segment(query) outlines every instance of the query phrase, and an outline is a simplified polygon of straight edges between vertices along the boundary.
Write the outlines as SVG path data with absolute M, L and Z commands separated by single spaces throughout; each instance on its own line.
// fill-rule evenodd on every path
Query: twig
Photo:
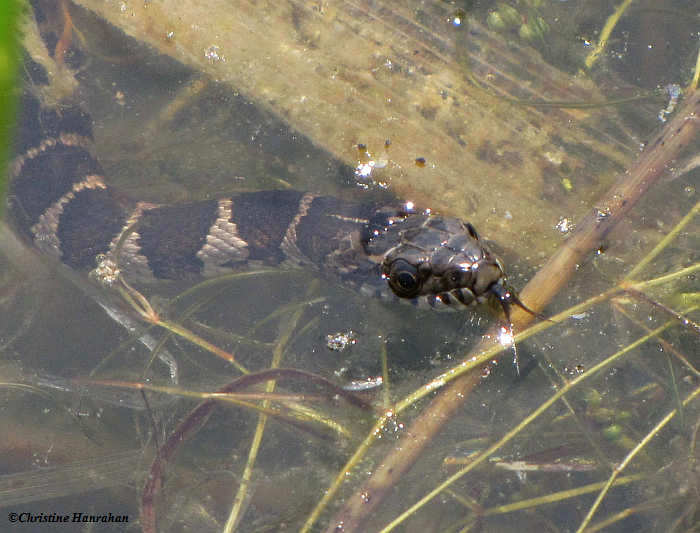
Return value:
M 556 392 L 500 439 L 489 447 L 466 466 L 450 476 L 384 528 L 380 533 L 387 533 L 392 530 L 416 510 L 432 499 L 449 486 L 480 464 L 514 438 L 526 427 L 541 415 L 545 413 L 550 407 L 582 382 L 589 379 L 602 369 L 606 368 L 631 351 L 649 340 L 654 338 L 667 328 L 676 325 L 676 321 L 670 321 L 636 340 L 592 367 L 585 373 L 572 380 L 561 387 Z
M 629 171 L 621 174 L 613 186 L 577 227 L 571 237 L 548 261 L 522 291 L 521 299 L 537 313 L 564 287 L 573 276 L 578 267 L 637 203 L 647 190 L 663 176 L 667 166 L 693 138 L 700 123 L 700 90 L 690 94 L 676 115 L 648 145 Z M 480 382 L 482 373 L 488 373 L 491 367 L 487 365 L 452 381 L 433 401 L 412 424 L 396 447 L 379 464 L 370 479 L 349 498 L 345 506 L 330 522 L 326 531 L 336 532 L 339 525 L 345 532 L 361 530 L 362 524 L 406 471 L 411 468 L 423 450 L 457 409 L 461 407 L 471 391 Z M 308 531 L 332 498 L 337 486 L 326 493 L 305 523 L 302 531 Z M 513 325 L 520 329 L 527 325 L 533 317 L 517 308 L 512 317 Z M 465 360 L 472 358 L 487 349 L 495 335 L 480 343 Z

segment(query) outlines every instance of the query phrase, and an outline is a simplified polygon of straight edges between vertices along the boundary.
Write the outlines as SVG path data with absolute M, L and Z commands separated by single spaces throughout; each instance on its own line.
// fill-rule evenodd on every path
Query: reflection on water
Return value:
M 169 369 L 142 344 L 103 312 L 79 276 L 65 276 L 62 268 L 33 257 L 18 265 L 14 250 L 1 257 L 0 342 L 3 361 L 12 362 L 16 371 L 3 370 L 2 382 L 29 385 L 34 389 L 3 388 L 3 426 L 13 430 L 1 438 L 0 505 L 36 505 L 130 513 L 135 531 L 142 490 L 157 448 L 180 429 L 186 437 L 164 461 L 165 484 L 155 504 L 161 530 L 222 530 L 240 486 L 249 486 L 240 500 L 240 531 L 297 530 L 340 468 L 370 430 L 375 416 L 457 364 L 499 315 L 484 307 L 461 313 L 432 313 L 367 298 L 311 271 L 288 270 L 220 282 L 177 296 L 190 287 L 171 284 L 139 288 L 161 315 L 230 354 L 253 374 L 274 364 L 318 374 L 342 386 L 383 378 L 383 387 L 355 392 L 374 406 L 363 411 L 322 395 L 311 381 L 282 382 L 272 391 L 255 385 L 244 392 L 288 395 L 284 400 L 265 397 L 267 421 L 253 468 L 245 472 L 264 400 L 239 398 L 202 415 L 196 428 L 179 428 L 198 401 L 134 388 L 75 385 L 74 377 L 117 380 L 126 384 L 173 385 Z M 374 201 L 390 198 L 392 192 L 354 187 L 354 169 L 319 149 L 272 114 L 215 82 L 187 101 L 180 112 L 161 122 L 161 102 L 170 101 L 194 73 L 136 45 L 116 41 L 111 48 L 136 47 L 135 67 L 126 69 L 101 49 L 78 76 L 95 121 L 98 146 L 108 177 L 131 195 L 158 201 L 188 200 L 284 186 Z M 609 473 L 650 430 L 698 386 L 697 338 L 688 328 L 673 328 L 659 341 L 647 342 L 574 390 L 487 462 L 445 491 L 412 519 L 408 530 L 458 530 L 481 518 L 485 530 L 502 531 L 539 527 L 543 520 L 563 530 L 577 528 L 599 488 L 578 499 L 559 492 L 604 481 Z M 430 445 L 431 452 L 408 474 L 373 524 L 378 529 L 507 432 L 566 383 L 669 319 L 662 307 L 627 297 L 599 304 L 519 345 L 520 377 L 506 356 Z M 688 501 L 678 487 L 697 490 L 684 467 L 697 418 L 697 402 L 686 405 L 677 425 L 655 439 L 633 463 L 629 473 L 645 476 L 609 493 L 598 518 L 614 518 L 614 513 L 647 506 L 619 524 L 626 531 L 644 523 L 685 523 Z M 693 207 L 692 174 L 671 181 L 651 195 L 579 272 L 570 288 L 549 309 L 558 311 L 608 289 Z M 551 61 L 581 61 L 580 41 L 593 40 L 614 5 L 606 2 L 587 12 L 584 2 L 545 2 L 505 2 L 497 10 L 471 11 L 455 2 L 458 18 L 481 17 L 509 47 L 535 46 Z M 189 339 L 154 328 L 147 332 L 178 361 L 179 385 L 187 391 L 216 391 L 241 375 L 228 363 Z M 378 460 L 403 437 L 425 400 L 399 414 L 383 427 L 369 458 L 348 475 L 348 485 L 359 486 Z M 647 279 L 697 263 L 697 222 L 693 222 L 644 272 Z M 633 85 L 643 62 L 663 83 L 680 81 L 679 68 L 626 53 L 617 39 L 611 48 L 625 68 L 609 65 L 608 79 L 623 75 Z M 500 242 L 514 286 L 522 287 L 545 255 L 509 242 Z M 694 273 L 663 285 L 651 297 L 680 312 L 697 291 Z M 620 110 L 619 128 L 641 139 L 655 126 L 657 112 L 634 124 L 643 110 Z M 507 146 L 466 146 L 463 150 L 478 150 L 481 160 L 510 169 L 518 160 Z M 625 42 L 631 45 L 649 23 L 647 9 L 629 12 Z M 545 8 L 553 8 L 581 33 L 564 44 Z M 554 494 L 552 506 L 529 502 L 537 516 L 498 506 Z M 329 350 L 327 337 L 352 331 L 353 340 L 341 350 Z M 570 194 L 565 185 L 553 181 L 542 189 L 550 199 Z M 434 20 L 406 2 L 412 27 Z M 693 3 L 666 2 L 664 10 L 687 12 Z M 541 156 L 561 171 L 561 154 L 549 152 Z M 567 237 L 552 223 L 549 238 L 556 243 Z M 83 24 L 96 22 L 79 10 L 74 19 Z M 157 135 L 142 138 L 139 133 L 155 123 Z M 495 201 L 493 219 L 510 211 Z M 115 88 L 127 96 L 125 106 L 114 99 Z M 570 186 L 585 172 L 572 168 Z M 570 147 L 583 159 L 588 147 Z M 662 35 L 673 48 L 673 29 Z M 512 188 L 521 186 L 513 174 Z

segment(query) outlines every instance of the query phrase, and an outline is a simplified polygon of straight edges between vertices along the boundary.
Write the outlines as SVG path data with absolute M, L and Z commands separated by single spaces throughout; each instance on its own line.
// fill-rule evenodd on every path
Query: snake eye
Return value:
M 420 287 L 417 269 L 405 260 L 399 259 L 392 263 L 389 275 L 388 281 L 391 288 L 397 296 L 405 298 L 411 298 L 418 295 Z

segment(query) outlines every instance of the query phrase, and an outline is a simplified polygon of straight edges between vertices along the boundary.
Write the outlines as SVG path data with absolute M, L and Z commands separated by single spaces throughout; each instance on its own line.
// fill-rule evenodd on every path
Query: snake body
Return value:
M 106 265 L 118 265 L 119 274 L 137 280 L 194 279 L 243 268 L 253 263 L 277 264 L 288 263 L 313 268 L 374 294 L 391 293 L 400 298 L 434 307 L 467 305 L 496 296 L 507 313 L 511 303 L 520 304 L 507 282 L 502 263 L 483 242 L 472 225 L 458 219 L 415 210 L 407 205 L 381 206 L 352 203 L 332 197 L 291 190 L 278 190 L 244 193 L 225 198 L 177 205 L 163 205 L 136 201 L 119 193 L 106 182 L 100 162 L 90 153 L 93 136 L 90 116 L 74 105 L 50 108 L 42 105 L 29 88 L 22 96 L 20 127 L 11 171 L 10 210 L 16 225 L 39 249 L 58 258 L 73 269 L 105 271 Z M 26 69 L 33 78 L 31 84 L 41 84 L 41 67 L 32 64 Z

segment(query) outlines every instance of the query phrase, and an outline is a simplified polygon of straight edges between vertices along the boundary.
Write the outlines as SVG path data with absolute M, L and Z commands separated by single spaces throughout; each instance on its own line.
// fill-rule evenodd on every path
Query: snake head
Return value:
M 386 217 L 384 225 L 374 223 L 372 236 L 365 245 L 366 251 L 380 262 L 382 275 L 396 296 L 411 299 L 423 297 L 434 307 L 439 303 L 448 304 L 459 302 L 465 305 L 486 300 L 492 293 L 491 286 L 505 278 L 502 263 L 480 239 L 473 226 L 458 219 L 431 214 L 406 214 L 402 217 Z
M 448 307 L 457 302 L 466 305 L 482 303 L 491 298 L 497 299 L 510 324 L 510 308 L 515 305 L 530 313 L 535 314 L 520 301 L 516 292 L 508 282 L 502 262 L 479 236 L 473 225 L 457 218 L 425 213 L 421 214 L 404 210 L 391 210 L 386 208 L 376 212 L 368 227 L 368 234 L 364 243 L 366 254 L 381 265 L 381 272 L 393 293 L 400 298 L 418 301 L 424 298 L 431 307 Z

